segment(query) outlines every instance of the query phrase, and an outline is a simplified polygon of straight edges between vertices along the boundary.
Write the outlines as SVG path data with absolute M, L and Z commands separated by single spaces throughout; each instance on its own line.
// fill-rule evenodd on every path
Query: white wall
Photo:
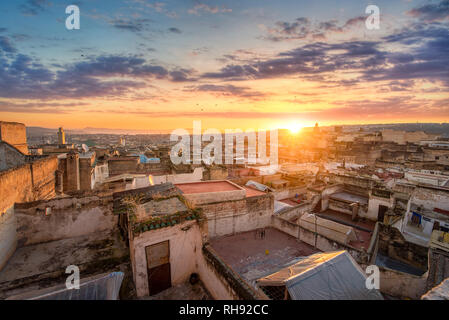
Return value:
M 199 226 L 195 220 L 170 227 L 153 230 L 139 234 L 134 239 L 130 240 L 130 250 L 134 251 L 132 256 L 133 260 L 133 266 L 134 280 L 136 287 L 138 297 L 147 296 L 149 293 L 146 256 L 145 247 L 165 241 L 169 241 L 171 277 L 171 281 L 173 286 L 187 281 L 192 273 L 196 271 L 196 266 L 197 254 L 201 254 L 202 244 L 202 236 Z M 188 230 L 182 231 L 187 228 Z

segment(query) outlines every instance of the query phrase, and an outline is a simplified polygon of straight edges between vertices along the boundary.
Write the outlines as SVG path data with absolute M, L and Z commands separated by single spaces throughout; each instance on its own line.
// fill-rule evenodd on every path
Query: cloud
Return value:
M 181 30 L 175 27 L 170 27 L 168 30 L 169 32 L 174 33 L 181 34 L 182 32 Z
M 203 92 L 207 92 L 212 93 L 218 96 L 233 96 L 243 98 L 248 98 L 257 99 L 262 98 L 267 94 L 265 93 L 259 92 L 251 89 L 251 88 L 243 86 L 237 86 L 229 84 L 220 85 L 210 84 L 204 84 L 187 88 L 188 91 Z
M 150 19 L 113 19 L 110 23 L 112 26 L 118 29 L 126 30 L 134 32 L 139 32 L 143 31 L 147 29 L 149 25 Z
M 123 97 L 134 92 L 138 89 L 147 88 L 152 80 L 159 79 L 176 82 L 183 81 L 192 81 L 189 77 L 194 71 L 186 69 L 176 69 L 170 70 L 163 66 L 148 64 L 145 59 L 135 56 L 128 56 L 112 55 L 89 57 L 80 62 L 58 66 L 59 70 L 54 71 L 45 67 L 26 55 L 16 54 L 13 59 L 8 59 L 0 56 L 0 97 L 7 98 L 51 99 L 58 98 L 114 97 Z
M 445 20 L 449 18 L 449 0 L 443 0 L 436 4 L 431 3 L 420 6 L 413 9 L 407 12 L 411 16 L 419 18 L 424 21 L 429 22 L 440 21 Z
M 215 111 L 147 111 L 143 109 L 130 108 L 123 112 L 154 118 L 196 118 L 241 119 L 277 119 L 281 120 L 298 119 L 313 121 L 359 121 L 377 119 L 381 118 L 386 119 L 396 118 L 409 119 L 418 119 L 422 117 L 428 117 L 430 113 L 435 117 L 441 117 L 449 115 L 449 99 L 431 100 L 414 100 L 412 96 L 405 96 L 401 97 L 389 97 L 384 99 L 372 100 L 336 101 L 331 104 L 330 108 L 295 112 L 282 112 L 244 111 L 227 110 Z M 107 112 L 114 112 L 114 110 L 110 110 Z
M 36 15 L 40 13 L 41 12 L 45 11 L 46 8 L 52 5 L 52 3 L 46 0 L 27 0 L 25 3 L 20 5 L 19 8 L 22 14 L 27 15 Z
M 422 27 L 418 24 L 414 27 L 410 27 L 393 35 L 387 36 L 377 41 L 349 41 L 334 43 L 316 42 L 300 46 L 296 48 L 259 61 L 243 63 L 229 63 L 216 72 L 207 72 L 202 74 L 202 78 L 225 80 L 229 81 L 293 77 L 297 77 L 308 80 L 334 83 L 345 86 L 376 81 L 419 79 L 440 81 L 449 87 L 449 30 L 443 26 L 435 25 Z M 393 50 L 388 48 L 400 46 L 401 50 Z
M 335 72 L 341 70 L 357 70 L 369 68 L 375 63 L 383 63 L 385 60 L 384 53 L 377 48 L 378 43 L 366 41 L 350 41 L 337 44 L 331 44 L 320 42 L 304 45 L 293 50 L 281 52 L 277 56 L 250 64 L 235 65 L 231 64 L 224 67 L 218 72 L 211 72 L 203 74 L 203 78 L 212 78 L 234 80 L 261 79 L 281 77 L 295 75 L 318 75 L 324 73 Z
M 232 12 L 232 9 L 227 8 L 223 6 L 222 7 L 214 6 L 213 7 L 203 3 L 196 3 L 194 7 L 188 10 L 188 14 L 200 15 L 201 12 L 212 13 L 212 14 L 223 13 L 227 13 Z
M 51 103 L 46 102 L 36 103 L 22 103 L 8 102 L 0 101 L 0 112 L 28 113 L 48 113 L 52 114 L 59 113 L 68 113 L 71 111 L 76 111 L 78 107 L 90 105 L 87 103 Z
M 9 38 L 4 36 L 0 36 L 0 50 L 7 53 L 13 53 L 17 51 L 13 44 L 10 42 Z
M 260 26 L 267 32 L 267 35 L 260 38 L 276 42 L 278 41 L 301 40 L 305 39 L 314 40 L 324 40 L 332 33 L 342 33 L 357 27 L 365 21 L 365 17 L 360 16 L 360 17 L 351 18 L 341 25 L 336 19 L 322 22 L 313 22 L 309 19 L 305 17 L 301 17 L 296 19 L 292 22 L 279 21 L 275 23 L 274 27 L 268 28 L 264 26 Z

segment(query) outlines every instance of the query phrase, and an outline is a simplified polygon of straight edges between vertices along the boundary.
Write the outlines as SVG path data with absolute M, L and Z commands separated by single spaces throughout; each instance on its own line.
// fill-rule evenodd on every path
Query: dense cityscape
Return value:
M 178 319 L 254 316 L 279 319 L 282 311 L 296 314 L 307 308 L 297 302 L 321 300 L 315 311 L 328 310 L 335 317 L 352 312 L 353 300 L 383 300 L 381 307 L 362 308 L 368 314 L 374 309 L 385 314 L 385 301 L 414 300 L 413 305 L 422 306 L 424 300 L 449 300 L 449 0 L 306 1 L 302 0 L 106 0 L 21 0 L 0 2 L 0 304 L 21 300 L 96 300 L 94 310 L 131 316 L 140 307 L 145 315 L 158 311 Z M 349 300 L 351 305 L 333 305 L 327 300 Z M 121 300 L 117 304 L 98 307 L 105 300 Z M 84 307 L 68 307 L 64 315 L 75 308 L 93 317 Z M 398 311 L 415 313 L 411 303 Z

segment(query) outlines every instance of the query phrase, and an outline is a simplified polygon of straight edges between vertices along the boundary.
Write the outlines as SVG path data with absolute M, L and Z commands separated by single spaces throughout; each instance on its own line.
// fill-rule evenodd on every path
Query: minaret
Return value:
M 62 127 L 60 127 L 58 133 L 58 144 L 63 145 L 65 144 L 65 135 L 64 131 Z

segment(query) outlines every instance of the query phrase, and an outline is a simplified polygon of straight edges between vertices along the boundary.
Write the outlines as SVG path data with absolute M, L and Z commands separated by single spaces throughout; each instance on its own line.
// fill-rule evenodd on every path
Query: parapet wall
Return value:
M 0 214 L 10 207 L 16 202 L 27 202 L 42 199 L 47 199 L 53 197 L 55 194 L 55 172 L 57 169 L 57 157 L 47 157 L 19 167 L 11 169 L 6 171 L 0 172 Z
M 269 226 L 271 222 L 271 218 L 274 208 L 274 200 L 271 194 L 266 195 L 244 198 L 240 200 L 230 200 L 204 204 L 200 206 L 206 216 L 208 221 L 209 233 L 210 238 L 238 233 L 257 229 Z
M 47 199 L 55 196 L 55 172 L 57 169 L 57 157 L 50 157 L 38 160 L 20 167 L 0 172 L 0 264 L 0 271 L 14 251 L 17 245 L 16 230 L 16 219 L 13 208 L 15 202 L 26 202 L 41 199 Z
M 14 209 L 17 222 L 17 238 L 19 247 L 29 245 L 81 236 L 108 230 L 113 230 L 118 224 L 118 216 L 114 215 L 112 211 L 112 196 L 101 198 L 97 196 L 89 196 L 80 198 L 72 197 L 25 203 L 16 203 Z

